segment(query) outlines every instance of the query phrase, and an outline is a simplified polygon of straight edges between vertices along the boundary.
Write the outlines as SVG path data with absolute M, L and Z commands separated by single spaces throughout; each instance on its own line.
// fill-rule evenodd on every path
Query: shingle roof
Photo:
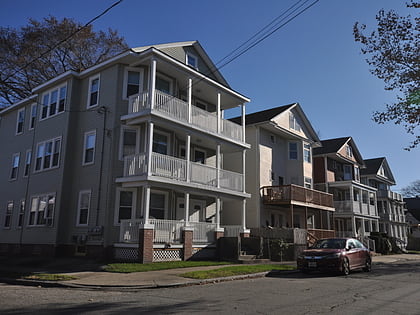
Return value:
M 415 197 L 417 198 L 404 198 L 404 202 L 406 203 L 406 207 L 409 212 L 419 221 L 420 221 L 420 197 Z
M 334 153 L 338 151 L 349 139 L 351 137 L 344 137 L 340 138 L 324 140 L 321 140 L 321 147 L 315 148 L 313 150 L 313 155 L 325 154 L 330 153 Z
M 379 169 L 383 162 L 385 158 L 383 157 L 380 158 L 366 159 L 364 161 L 366 168 L 362 169 L 361 170 L 361 174 L 364 175 L 368 175 L 377 174 L 379 170 Z
M 291 104 L 278 107 L 262 111 L 249 114 L 248 113 L 245 117 L 245 124 L 248 125 L 268 121 L 285 111 L 297 103 L 293 103 L 295 104 Z M 241 116 L 237 117 L 236 117 L 229 119 L 231 121 L 240 124 L 241 122 Z

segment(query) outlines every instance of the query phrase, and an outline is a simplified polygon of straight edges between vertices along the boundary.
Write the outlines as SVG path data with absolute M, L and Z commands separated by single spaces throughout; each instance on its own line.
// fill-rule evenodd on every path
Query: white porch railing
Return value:
M 242 226 L 238 225 L 225 225 L 220 227 L 224 228 L 224 237 L 238 237 L 240 234 L 242 230 Z
M 208 186 L 217 187 L 217 169 L 213 167 L 206 165 L 198 163 L 191 163 L 190 166 L 191 172 L 191 176 L 190 181 L 196 183 L 202 184 Z
M 144 219 L 137 219 L 133 220 L 121 220 L 120 225 L 120 235 L 119 240 L 120 242 L 129 243 L 138 243 L 139 237 L 139 226 L 144 223 Z
M 182 237 L 182 227 L 184 226 L 184 222 L 180 221 L 169 220 L 155 219 L 149 219 L 149 223 L 154 225 L 154 243 L 181 243 Z
M 151 173 L 154 175 L 175 179 L 182 181 L 186 181 L 186 160 L 174 157 L 153 152 L 151 162 Z
M 164 114 L 173 119 L 187 123 L 189 122 L 188 103 L 177 98 L 157 90 L 155 90 L 155 101 L 154 110 Z M 217 115 L 213 113 L 201 109 L 195 106 L 191 106 L 191 119 L 190 123 L 194 126 L 206 131 L 217 133 Z M 145 92 L 135 95 L 129 96 L 129 114 L 133 113 L 137 113 L 150 108 L 148 93 L 146 90 Z M 243 131 L 241 126 L 228 120 L 221 119 L 221 127 L 220 134 L 235 140 L 242 141 L 243 137 L 242 133 Z
M 125 177 L 130 176 L 136 176 L 140 175 L 145 174 L 147 170 L 146 159 L 146 155 L 143 153 L 140 154 L 132 155 L 124 157 L 124 175 Z
M 243 189 L 243 175 L 241 174 L 226 170 L 220 170 L 220 186 L 221 188 L 230 189 L 237 191 L 242 191 Z
M 211 243 L 215 242 L 215 230 L 217 226 L 218 225 L 214 223 L 198 222 L 190 222 L 189 225 L 193 227 L 193 243 Z

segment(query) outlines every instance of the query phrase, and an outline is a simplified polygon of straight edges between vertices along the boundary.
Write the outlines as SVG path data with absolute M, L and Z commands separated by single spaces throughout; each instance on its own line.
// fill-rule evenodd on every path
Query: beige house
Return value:
M 332 195 L 313 189 L 313 169 L 312 148 L 320 146 L 320 141 L 317 135 L 299 104 L 292 104 L 250 114 L 245 116 L 247 142 L 251 144 L 251 148 L 246 155 L 247 162 L 246 177 L 246 191 L 251 194 L 251 198 L 247 203 L 247 227 L 251 228 L 268 227 L 296 228 L 306 229 L 316 237 L 328 237 L 334 235 L 332 217 L 334 210 Z M 240 117 L 232 119 L 236 123 L 240 122 Z

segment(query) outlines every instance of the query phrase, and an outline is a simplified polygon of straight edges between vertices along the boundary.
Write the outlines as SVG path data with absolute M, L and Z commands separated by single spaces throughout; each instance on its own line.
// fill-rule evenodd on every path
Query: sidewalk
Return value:
M 191 271 L 216 269 L 224 266 L 209 266 L 205 267 L 200 267 L 173 269 L 156 271 L 127 273 L 129 274 L 97 271 L 63 272 L 60 273 L 78 277 L 74 280 L 64 281 L 46 281 L 11 279 L 0 279 L 0 282 L 19 284 L 76 288 L 112 290 L 130 289 L 133 290 L 148 288 L 156 288 L 182 286 L 197 284 L 213 283 L 217 282 L 259 277 L 265 276 L 268 272 L 223 278 L 200 280 L 190 279 L 181 277 L 178 275 Z M 373 264 L 386 263 L 392 263 L 397 261 L 420 260 L 420 255 L 410 254 L 397 254 L 399 255 L 373 256 Z M 295 261 L 284 262 L 281 264 L 296 265 Z

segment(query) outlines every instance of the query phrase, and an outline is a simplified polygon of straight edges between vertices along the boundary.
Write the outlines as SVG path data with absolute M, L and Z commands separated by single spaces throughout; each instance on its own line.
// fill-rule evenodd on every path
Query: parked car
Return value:
M 297 268 L 303 272 L 315 271 L 338 272 L 344 275 L 348 275 L 352 269 L 362 269 L 367 272 L 371 270 L 371 255 L 370 250 L 363 245 L 359 240 L 351 238 L 329 238 L 317 240 L 313 246 L 300 254 L 297 259 Z

